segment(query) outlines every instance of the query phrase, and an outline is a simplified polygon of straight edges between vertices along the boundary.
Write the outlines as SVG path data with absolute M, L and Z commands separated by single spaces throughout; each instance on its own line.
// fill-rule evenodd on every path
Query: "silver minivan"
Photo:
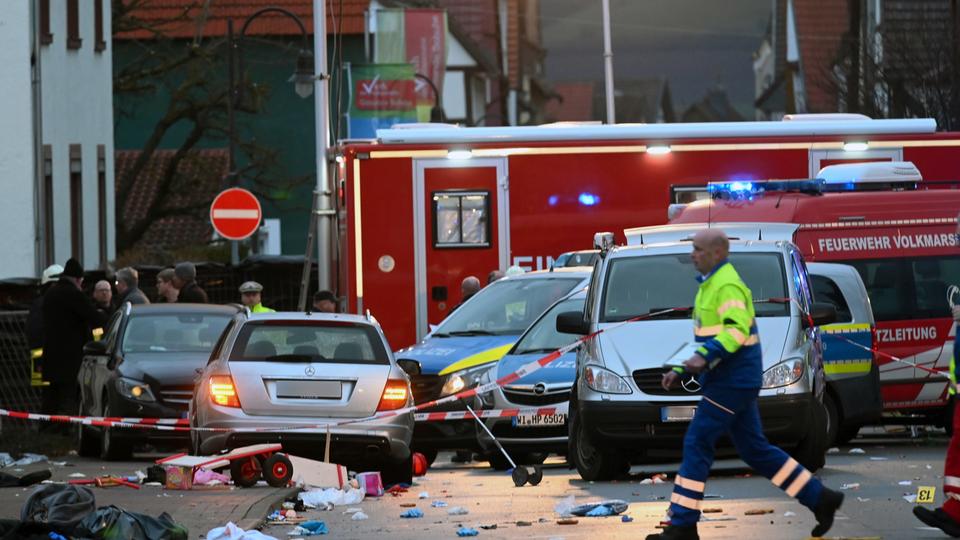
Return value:
M 577 375 L 570 397 L 568 457 L 585 480 L 610 479 L 626 471 L 630 462 L 662 451 L 677 452 L 702 391 L 695 377 L 689 376 L 680 387 L 665 391 L 660 385 L 665 362 L 694 341 L 691 313 L 697 289 L 696 272 L 690 259 L 691 241 L 644 244 L 612 248 L 612 234 L 600 242 L 603 251 L 593 273 L 584 311 L 560 314 L 557 321 L 558 331 L 583 334 L 605 331 L 580 347 L 577 357 Z M 798 248 L 787 241 L 731 241 L 729 259 L 752 292 L 763 354 L 763 384 L 758 401 L 765 432 L 770 441 L 785 448 L 809 470 L 823 467 L 827 445 L 827 419 L 823 401 L 825 382 L 820 325 L 832 323 L 836 315 L 833 306 L 814 303 L 807 270 Z M 659 313 L 646 319 L 622 324 L 634 318 Z

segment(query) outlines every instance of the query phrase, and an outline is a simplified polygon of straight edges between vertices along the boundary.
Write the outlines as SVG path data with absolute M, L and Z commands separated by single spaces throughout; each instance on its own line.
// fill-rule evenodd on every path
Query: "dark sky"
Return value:
M 718 83 L 725 87 L 734 105 L 748 120 L 753 118 L 753 85 L 752 54 L 759 46 L 767 26 L 772 5 L 771 0 L 610 0 L 615 80 L 666 77 L 670 86 L 675 108 L 680 112 L 703 95 L 708 88 Z M 549 81 L 592 80 L 603 82 L 603 50 L 601 0 L 540 0 L 541 23 L 546 51 L 546 74 Z

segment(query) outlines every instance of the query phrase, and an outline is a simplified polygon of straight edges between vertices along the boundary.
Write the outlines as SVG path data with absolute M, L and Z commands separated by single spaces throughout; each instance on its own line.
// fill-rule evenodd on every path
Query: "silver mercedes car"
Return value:
M 237 431 L 192 431 L 192 453 L 207 454 L 257 443 L 282 443 L 286 452 L 308 458 L 323 459 L 327 429 L 316 425 L 368 417 L 382 411 L 401 409 L 413 403 L 408 376 L 397 365 L 391 350 L 376 320 L 356 315 L 307 313 L 251 313 L 244 309 L 224 330 L 197 382 L 189 413 L 192 427 L 229 428 Z M 355 470 L 380 470 L 386 482 L 409 482 L 412 469 L 410 445 L 414 423 L 410 413 L 364 422 L 331 427 L 331 460 Z

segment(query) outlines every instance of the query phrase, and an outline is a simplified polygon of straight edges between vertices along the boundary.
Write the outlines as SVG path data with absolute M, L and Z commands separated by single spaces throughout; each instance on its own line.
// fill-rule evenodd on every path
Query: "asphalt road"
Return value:
M 408 493 L 395 497 L 369 498 L 353 507 L 362 509 L 370 519 L 354 522 L 346 507 L 329 511 L 307 511 L 307 517 L 325 521 L 333 538 L 383 538 L 398 539 L 455 538 L 458 526 L 474 527 L 485 538 L 641 538 L 653 531 L 665 512 L 673 483 L 651 485 L 640 482 L 656 473 L 676 474 L 678 463 L 633 468 L 628 481 L 587 483 L 557 460 L 551 459 L 542 484 L 515 488 L 507 474 L 493 472 L 480 464 L 464 465 L 452 464 L 442 458 Z M 911 515 L 912 505 L 902 496 L 916 493 L 918 486 L 936 486 L 936 505 L 942 504 L 942 466 L 947 440 L 944 436 L 916 439 L 903 436 L 864 437 L 828 456 L 828 465 L 819 475 L 828 486 L 838 488 L 845 484 L 859 484 L 859 488 L 846 488 L 844 505 L 829 538 L 871 537 L 889 539 L 923 539 L 946 538 L 938 532 L 926 528 Z M 718 496 L 708 501 L 705 506 L 721 509 L 700 525 L 701 539 L 773 538 L 784 539 L 807 539 L 814 524 L 813 514 L 761 477 L 753 476 L 740 460 L 721 460 L 707 484 L 707 493 Z M 634 520 L 625 524 L 619 516 L 604 518 L 580 518 L 577 525 L 558 525 L 554 505 L 571 494 L 577 503 L 617 497 L 631 503 L 626 513 Z M 268 526 L 263 531 L 277 538 L 287 538 L 292 525 Z M 400 514 L 409 509 L 401 505 L 415 504 L 425 515 L 418 519 L 400 519 Z M 447 509 L 456 506 L 467 508 L 468 515 L 448 516 Z M 765 515 L 744 515 L 749 510 L 773 510 Z M 433 500 L 444 500 L 447 508 L 432 508 Z M 865 454 L 849 454 L 852 448 L 861 448 Z M 429 498 L 418 499 L 419 492 L 429 492 Z M 529 522 L 530 526 L 517 526 L 518 521 Z M 496 524 L 496 530 L 479 528 Z M 910 486 L 898 484 L 909 480 Z

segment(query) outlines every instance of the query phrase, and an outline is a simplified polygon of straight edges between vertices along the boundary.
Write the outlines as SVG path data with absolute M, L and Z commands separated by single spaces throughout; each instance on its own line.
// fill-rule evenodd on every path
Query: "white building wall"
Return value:
M 51 2 L 50 26 L 54 42 L 43 46 L 41 59 L 42 89 L 43 144 L 51 146 L 53 170 L 55 249 L 56 263 L 63 264 L 71 255 L 70 144 L 81 144 L 83 199 L 83 265 L 86 270 L 99 267 L 99 205 L 97 159 L 97 145 L 105 145 L 108 260 L 115 259 L 115 233 L 113 120 L 110 0 L 80 1 L 79 26 L 82 43 L 80 49 L 68 49 L 67 44 L 67 25 L 66 2 Z M 94 1 L 104 1 L 103 21 L 106 50 L 95 51 Z
M 3 94 L 0 105 L 0 199 L 0 278 L 35 276 L 35 243 L 34 178 L 35 158 L 34 154 L 31 97 L 31 74 L 30 57 L 32 36 L 30 30 L 30 3 L 22 1 L 6 3 L 0 13 L 0 88 Z

